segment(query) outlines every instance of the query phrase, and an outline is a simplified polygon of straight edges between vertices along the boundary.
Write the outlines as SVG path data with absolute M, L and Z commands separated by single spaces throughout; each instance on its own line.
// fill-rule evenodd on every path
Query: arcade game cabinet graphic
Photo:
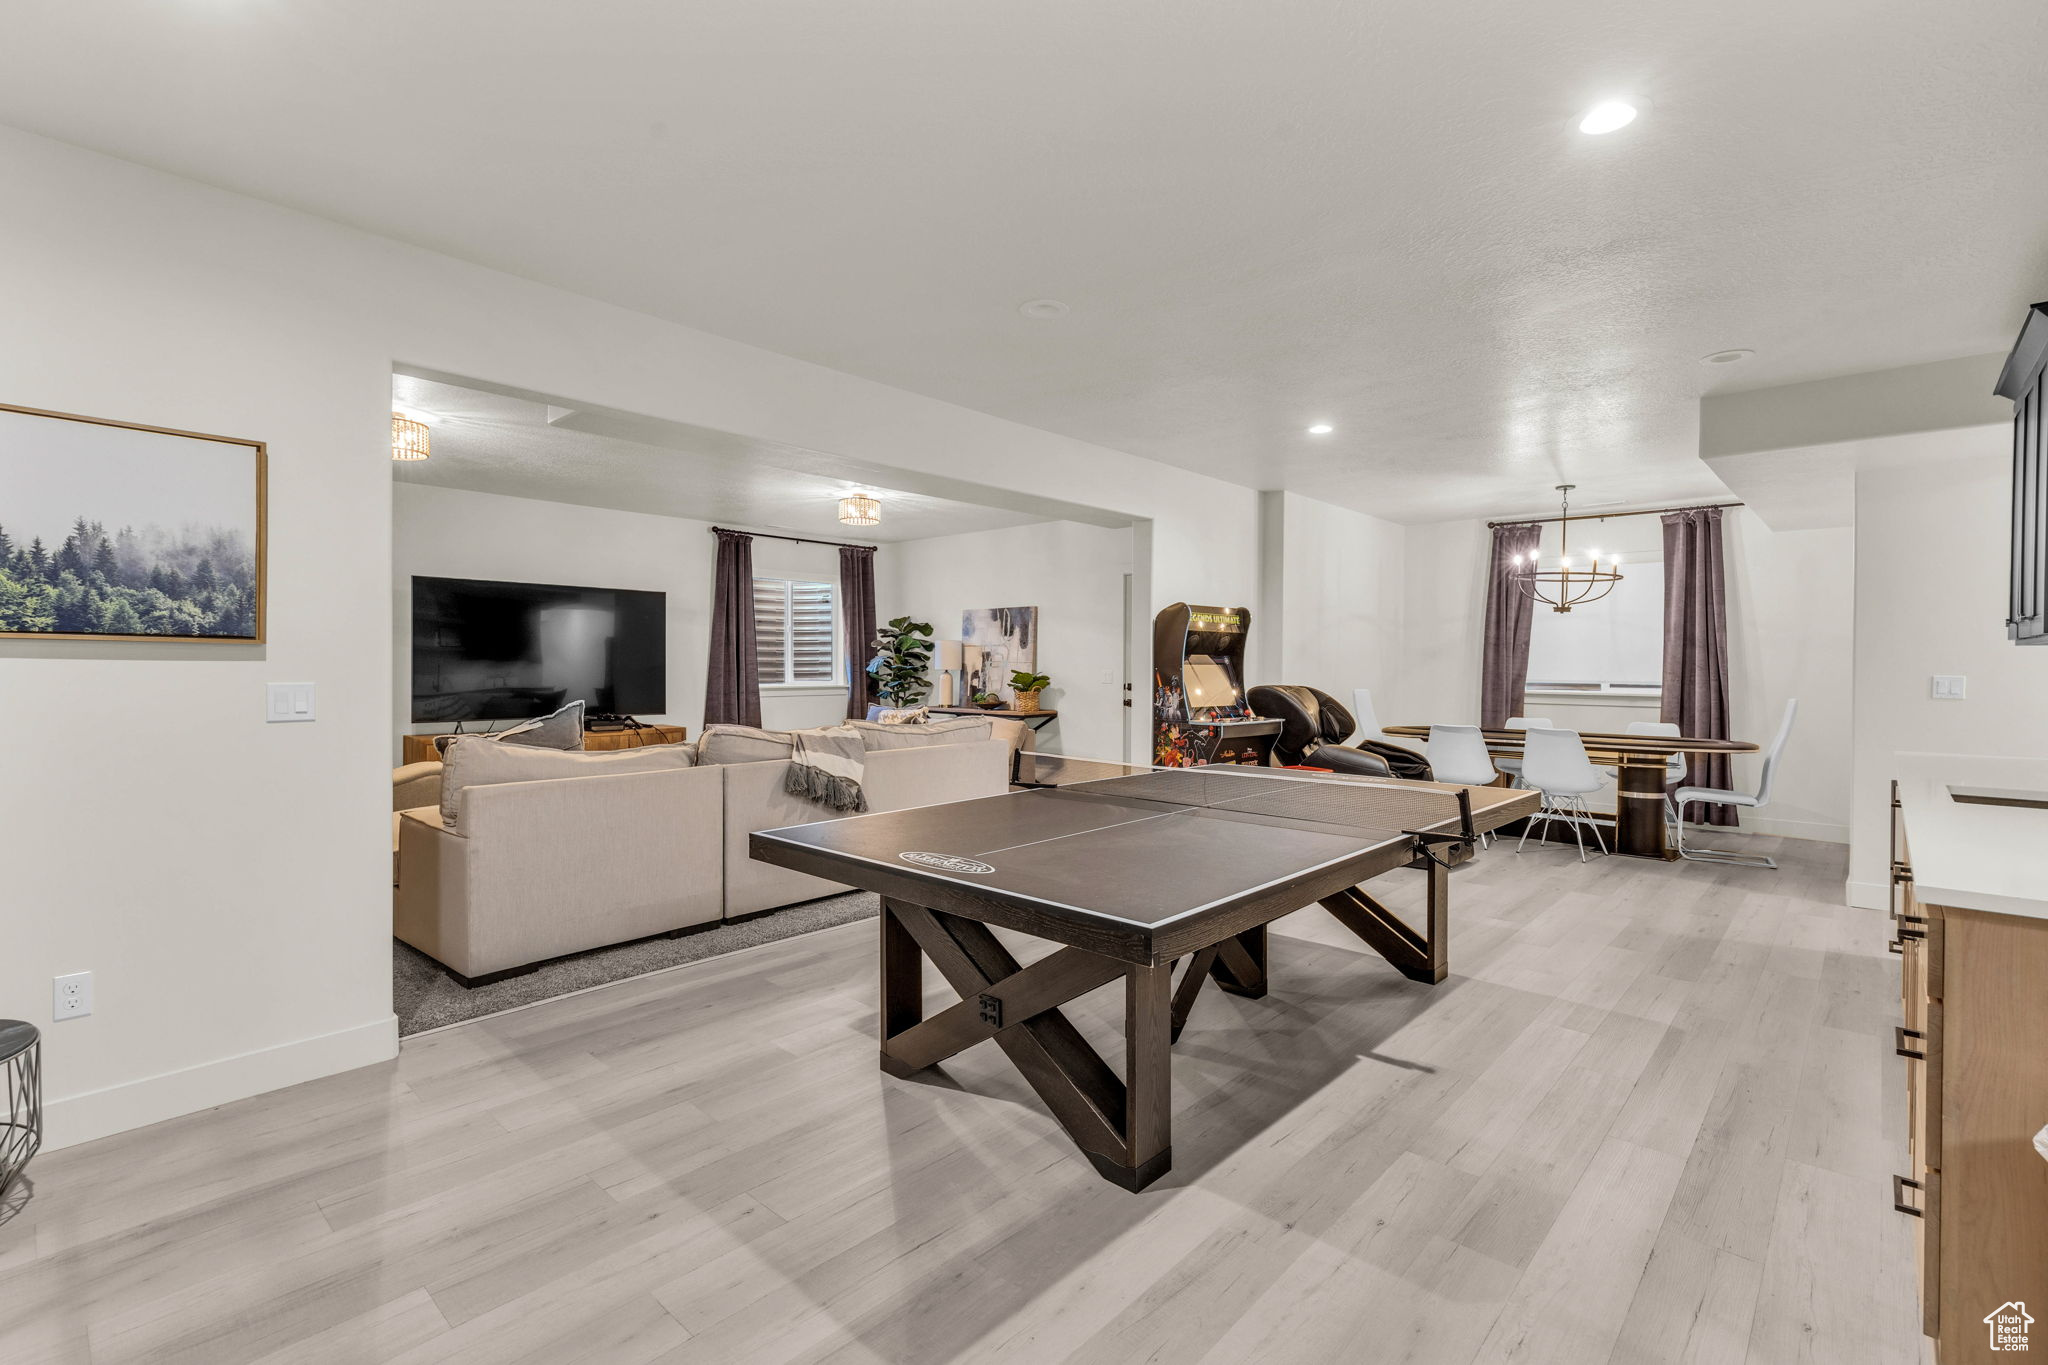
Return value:
M 1182 767 L 1227 763 L 1262 765 L 1267 761 L 1282 722 L 1257 718 L 1244 698 L 1243 662 L 1250 615 L 1248 609 L 1196 606 L 1178 602 L 1162 610 L 1155 619 L 1154 648 L 1155 766 Z

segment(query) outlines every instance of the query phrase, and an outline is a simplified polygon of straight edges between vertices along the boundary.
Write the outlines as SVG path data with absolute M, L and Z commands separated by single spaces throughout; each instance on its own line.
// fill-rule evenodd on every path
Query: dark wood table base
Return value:
M 1212 978 L 1227 994 L 1262 998 L 1268 990 L 1268 925 L 1263 923 L 1224 938 L 1173 962 L 1141 966 L 1067 945 L 1024 967 L 981 921 L 884 896 L 880 918 L 880 1067 L 892 1076 L 909 1077 L 981 1042 L 994 1040 L 1101 1175 L 1128 1190 L 1139 1191 L 1170 1170 L 1171 1051 L 1204 984 Z M 1423 930 L 1412 927 L 1360 887 L 1347 888 L 1317 902 L 1406 976 L 1433 985 L 1447 976 L 1448 863 L 1470 858 L 1470 846 L 1452 846 L 1444 862 L 1422 854 L 1411 864 L 1428 874 L 1428 916 Z M 1061 1011 L 1062 1006 L 1120 977 L 1125 990 L 1125 1079 L 1121 1079 Z M 928 957 L 961 999 L 927 1018 L 923 1006 L 923 961 Z

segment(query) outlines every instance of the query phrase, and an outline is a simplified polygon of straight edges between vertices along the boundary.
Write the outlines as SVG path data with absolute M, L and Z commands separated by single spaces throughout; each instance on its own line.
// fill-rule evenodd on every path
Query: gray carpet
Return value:
M 550 963 L 531 973 L 469 990 L 452 980 L 437 963 L 408 945 L 394 940 L 394 1007 L 401 1036 L 472 1019 L 622 979 L 876 916 L 880 900 L 872 893 L 852 892 L 780 909 L 759 917 L 672 939 L 660 938 L 592 951 Z

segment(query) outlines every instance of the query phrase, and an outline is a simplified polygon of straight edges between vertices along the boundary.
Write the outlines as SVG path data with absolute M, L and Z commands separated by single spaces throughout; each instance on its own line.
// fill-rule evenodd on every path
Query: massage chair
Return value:
M 1273 760 L 1276 764 L 1320 768 L 1340 773 L 1411 778 L 1428 780 L 1431 776 L 1427 761 L 1416 751 L 1378 741 L 1366 740 L 1356 747 L 1342 743 L 1357 726 L 1352 713 L 1327 692 L 1301 685 L 1263 685 L 1250 688 L 1246 698 L 1257 716 L 1280 720 L 1284 726 L 1274 745 Z

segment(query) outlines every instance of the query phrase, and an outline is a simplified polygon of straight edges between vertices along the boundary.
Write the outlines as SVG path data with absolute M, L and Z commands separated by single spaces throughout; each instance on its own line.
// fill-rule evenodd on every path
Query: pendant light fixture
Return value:
M 394 461 L 413 462 L 426 460 L 430 454 L 429 429 L 425 423 L 395 411 L 392 415 L 392 432 L 391 457 Z
M 880 504 L 877 498 L 867 494 L 861 493 L 847 496 L 839 500 L 838 520 L 844 525 L 865 527 L 878 525 L 880 521 Z
M 1567 613 L 1575 606 L 1601 599 L 1622 579 L 1619 554 L 1602 560 L 1598 549 L 1589 549 L 1582 564 L 1574 566 L 1569 549 L 1569 494 L 1576 485 L 1556 485 L 1561 495 L 1560 548 L 1554 567 L 1545 567 L 1538 552 L 1515 556 L 1511 575 L 1526 596 L 1552 607 L 1555 612 Z

